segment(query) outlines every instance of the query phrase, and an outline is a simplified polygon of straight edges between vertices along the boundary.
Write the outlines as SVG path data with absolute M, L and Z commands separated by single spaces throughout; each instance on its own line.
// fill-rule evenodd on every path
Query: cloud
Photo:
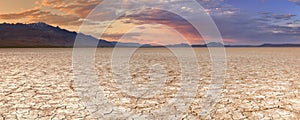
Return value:
M 137 39 L 134 37 L 138 37 L 141 36 L 141 33 L 136 32 L 133 32 L 129 33 L 125 33 L 127 34 L 119 33 L 104 33 L 102 36 L 102 38 L 110 40 L 118 40 L 124 36 L 125 35 L 127 39 Z
M 224 7 L 224 4 L 222 4 L 224 0 L 196 0 L 199 4 L 203 6 L 204 8 L 209 9 L 221 8 Z
M 50 7 L 50 8 L 58 10 L 67 14 L 71 14 L 76 15 L 79 17 L 83 18 L 87 16 L 96 6 L 100 4 L 103 0 L 63 0 L 65 1 L 57 0 L 43 0 L 42 3 L 43 6 Z
M 121 16 L 121 21 L 125 24 L 133 24 L 137 25 L 150 24 L 161 24 L 166 25 L 172 28 L 173 28 L 182 34 L 191 42 L 193 43 L 198 42 L 198 43 L 202 41 L 202 37 L 201 36 L 195 28 L 187 21 L 181 17 L 173 13 L 170 13 L 170 12 L 157 9 L 146 9 L 146 10 L 134 12 L 133 14 L 128 14 L 122 17 Z
M 300 27 L 295 25 L 296 24 L 298 24 L 296 22 L 292 22 L 293 24 L 288 24 L 290 25 L 284 24 L 292 20 L 291 17 L 292 15 L 285 16 L 283 15 L 276 19 L 274 16 L 267 18 L 264 15 L 274 15 L 271 13 L 265 13 L 264 12 L 263 16 L 253 17 L 246 14 L 241 14 L 238 16 L 225 17 L 223 16 L 215 16 L 214 19 L 224 39 L 228 39 L 235 40 L 236 44 L 259 44 L 269 42 L 279 43 L 286 42 L 300 42 L 300 37 L 299 35 L 300 31 Z M 277 23 L 273 23 L 274 19 L 280 21 Z
M 27 17 L 27 16 L 38 15 L 42 14 L 40 10 L 38 9 L 31 9 L 33 10 L 29 10 L 17 13 L 3 14 L 0 15 L 0 19 L 4 19 L 8 20 L 13 19 L 23 19 Z
M 37 6 L 33 9 L 27 10 L 21 12 L 15 13 L 0 14 L 0 19 L 27 22 L 41 22 L 39 21 L 45 22 L 49 24 L 64 26 L 79 26 L 90 11 L 94 9 L 94 7 L 98 5 L 102 0 L 63 0 L 65 1 L 57 0 L 43 0 L 40 2 L 36 2 Z M 93 21 L 90 22 L 93 23 Z M 56 12 L 59 11 L 61 12 Z
M 192 43 L 203 43 L 203 39 L 202 37 L 196 29 L 187 21 L 181 17 L 173 13 L 167 11 L 151 8 L 153 9 L 148 9 L 132 11 L 133 12 L 128 13 L 120 18 L 119 21 L 122 21 L 123 24 L 133 24 L 137 25 L 150 24 L 163 24 L 175 29 L 176 30 L 180 33 Z M 232 6 L 227 5 L 221 6 L 222 0 L 196 0 L 204 6 L 207 11 L 209 11 L 210 15 L 215 16 L 225 16 L 229 17 L 235 15 L 237 15 L 240 11 L 239 9 L 231 7 Z M 187 1 L 165 0 L 171 5 L 178 5 L 182 6 L 180 11 L 179 9 L 179 11 L 184 13 L 185 15 L 190 16 L 194 18 L 195 18 L 199 17 L 197 15 L 199 11 L 194 11 L 185 4 Z M 109 31 L 113 31 L 111 30 L 106 30 Z M 111 25 L 114 26 L 116 25 Z
M 282 19 L 287 20 L 291 19 L 291 18 L 296 16 L 297 15 L 289 14 L 273 14 L 272 17 L 276 19 Z
M 25 19 L 29 22 L 41 22 L 39 21 L 50 23 L 48 24 L 63 25 L 80 25 L 82 21 L 81 22 L 80 18 L 72 15 L 61 15 L 55 14 L 51 12 L 47 11 L 43 11 L 39 9 L 31 9 L 33 10 L 29 10 L 17 13 L 4 14 L 0 14 L 0 19 L 8 20 Z
M 295 3 L 296 5 L 300 5 L 300 1 L 298 0 L 288 0 L 291 2 Z
M 285 20 L 289 20 L 298 15 L 292 14 L 276 14 L 269 12 L 262 12 L 259 14 L 263 15 L 260 17 L 266 19 L 270 19 Z

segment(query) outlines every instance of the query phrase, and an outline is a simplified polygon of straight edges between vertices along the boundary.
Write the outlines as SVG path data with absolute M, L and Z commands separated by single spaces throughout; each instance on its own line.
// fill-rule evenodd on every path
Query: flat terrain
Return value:
M 223 89 L 220 98 L 213 107 L 209 115 L 202 118 L 219 119 L 289 119 L 293 120 L 300 119 L 300 48 L 226 48 L 227 60 L 227 73 Z M 0 49 L 0 119 L 90 119 L 97 118 L 87 111 L 79 96 L 75 93 L 76 89 L 73 78 L 74 72 L 72 65 L 72 49 L 57 48 L 53 49 L 49 48 L 41 49 L 12 49 Z M 161 48 L 143 48 L 134 53 L 129 62 L 129 77 L 138 85 L 142 87 L 152 79 L 159 79 L 166 78 L 160 93 L 151 98 L 141 98 L 132 96 L 120 91 L 114 78 L 122 78 L 122 74 L 114 73 L 122 70 L 115 65 L 116 69 L 112 69 L 111 64 L 119 65 L 113 61 L 112 52 L 112 48 L 98 48 L 96 55 L 96 60 L 95 64 L 100 85 L 103 86 L 107 98 L 113 105 L 136 114 L 150 114 L 156 109 L 164 107 L 173 96 L 180 88 L 181 71 L 180 63 L 176 57 L 169 50 Z M 195 49 L 199 70 L 199 74 L 195 69 L 196 64 L 189 64 L 187 72 L 191 75 L 200 75 L 197 82 L 198 86 L 197 92 L 186 112 L 177 116 L 179 118 L 196 119 L 200 112 L 203 104 L 202 100 L 210 80 L 211 74 L 211 61 L 207 50 L 203 48 L 197 48 Z M 183 59 L 187 63 L 192 63 L 191 59 Z M 187 49 L 182 48 L 175 48 L 181 51 L 183 52 Z M 164 118 L 161 116 L 153 116 L 156 118 Z

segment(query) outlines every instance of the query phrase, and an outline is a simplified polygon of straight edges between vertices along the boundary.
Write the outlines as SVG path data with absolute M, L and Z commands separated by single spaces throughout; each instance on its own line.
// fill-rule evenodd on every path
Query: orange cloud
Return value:
M 2 14 L 0 15 L 0 19 L 8 20 L 25 19 L 27 23 L 28 22 L 40 22 L 40 21 L 49 23 L 50 24 L 61 25 L 65 26 L 66 25 L 80 25 L 82 21 L 81 21 L 79 17 L 72 15 L 61 15 L 55 14 L 49 11 L 43 11 L 39 9 L 33 9 L 29 10 L 17 13 L 6 14 Z
M 43 6 L 45 6 L 58 10 L 67 14 L 77 15 L 79 17 L 83 18 L 87 16 L 97 5 L 101 3 L 102 0 L 63 0 L 65 1 L 57 0 L 43 0 L 42 3 Z
M 151 25 L 160 24 L 165 25 L 171 28 L 172 28 L 180 33 L 187 39 L 190 44 L 197 44 L 202 43 L 204 42 L 202 37 L 198 32 L 189 22 L 177 15 L 166 11 L 155 9 L 147 9 L 141 12 L 135 12 L 132 14 L 125 15 L 120 18 L 109 27 L 105 32 L 110 34 L 105 34 L 104 38 L 111 38 L 115 40 L 119 39 L 121 37 L 131 29 L 139 25 L 146 25 L 144 24 Z M 121 28 L 118 26 L 126 26 L 127 24 L 127 28 L 121 27 L 123 32 L 122 31 L 123 34 L 118 33 L 118 34 L 115 33 L 117 31 L 116 28 Z M 114 37 L 110 37 L 111 34 Z M 155 36 L 152 37 L 155 38 Z M 118 35 L 120 36 L 115 36 Z

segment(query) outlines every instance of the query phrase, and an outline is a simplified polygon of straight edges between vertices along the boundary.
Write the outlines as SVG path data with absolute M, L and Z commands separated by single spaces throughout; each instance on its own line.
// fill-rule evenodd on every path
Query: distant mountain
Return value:
M 260 45 L 225 45 L 225 47 L 300 47 L 300 44 L 262 44 Z
M 19 23 L 15 24 L 0 24 L 0 47 L 54 47 L 73 47 L 76 37 L 76 36 L 87 41 L 99 41 L 98 47 L 111 47 L 115 46 L 118 42 L 109 42 L 105 40 L 98 40 L 98 39 L 91 36 L 80 33 L 73 32 L 63 29 L 59 27 L 55 27 L 42 22 L 38 22 L 40 23 L 24 24 Z M 118 43 L 119 46 L 139 46 L 139 44 L 135 43 Z
M 217 43 L 213 42 L 213 43 L 204 44 L 196 45 L 192 45 L 192 47 L 300 47 L 300 44 L 269 44 L 253 45 L 224 45 L 221 43 Z
M 261 44 L 263 45 L 259 45 L 259 47 L 300 47 L 300 44 Z
M 90 42 L 95 43 L 95 41 L 99 41 L 97 47 L 112 47 L 116 46 L 123 47 L 138 47 L 136 46 L 145 47 L 224 47 L 279 47 L 300 47 L 300 44 L 273 44 L 251 45 L 225 45 L 221 43 L 216 42 L 212 42 L 205 44 L 194 45 L 184 44 L 177 44 L 162 46 L 153 46 L 149 44 L 144 44 L 144 45 L 136 43 L 111 42 L 104 40 L 100 40 L 91 36 L 80 33 L 73 32 L 63 29 L 59 27 L 55 27 L 42 22 L 37 23 L 25 24 L 20 23 L 14 24 L 8 24 L 6 23 L 0 24 L 0 48 L 19 47 L 73 47 L 76 37 L 79 37 L 84 40 L 83 45 Z M 87 46 L 82 46 L 85 47 Z
M 179 44 L 167 45 L 167 47 L 192 47 L 188 44 L 183 43 Z
M 206 44 L 202 44 L 192 45 L 192 47 L 224 47 L 224 44 L 223 43 L 215 42 L 210 42 Z

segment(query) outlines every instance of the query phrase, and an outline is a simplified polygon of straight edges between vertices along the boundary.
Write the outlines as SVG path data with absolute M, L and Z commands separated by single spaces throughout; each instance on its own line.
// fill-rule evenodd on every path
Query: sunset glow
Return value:
M 276 1 L 268 0 L 197 0 L 205 9 L 206 12 L 211 16 L 218 27 L 226 44 L 250 44 L 273 43 L 300 43 L 300 19 L 299 15 L 300 7 L 300 1 L 296 0 L 280 0 Z M 101 4 L 101 0 L 42 0 L 28 0 L 25 2 L 21 0 L 13 0 L 9 1 L 0 1 L 0 22 L 13 23 L 25 23 L 44 22 L 51 25 L 67 29 L 71 31 L 79 31 L 80 26 L 83 21 L 89 21 L 91 28 L 85 33 L 93 36 L 99 38 L 99 33 L 95 32 L 98 29 L 106 29 L 102 26 L 106 26 L 111 21 L 110 19 L 111 11 L 102 11 L 94 16 L 95 20 L 86 18 L 89 14 L 97 5 Z M 189 40 L 182 43 L 196 44 L 200 44 L 204 42 L 201 36 L 188 22 L 172 13 L 155 9 L 151 10 L 131 11 L 132 12 L 120 18 L 111 25 L 102 38 L 111 41 L 116 41 L 128 32 L 134 28 L 129 35 L 133 35 L 126 41 L 136 42 L 146 44 L 150 44 L 155 41 L 158 44 L 174 44 L 181 43 L 183 40 L 176 40 L 172 37 L 161 37 L 164 35 L 173 36 L 175 30 Z M 187 13 L 196 16 L 195 11 L 191 10 L 188 5 L 180 8 Z M 152 36 L 160 36 L 160 40 L 152 40 L 153 38 L 149 37 L 147 38 L 148 35 L 143 34 L 145 31 Z M 115 2 L 116 5 L 128 4 L 129 0 L 125 0 L 120 2 Z M 160 2 L 171 2 L 167 0 L 163 0 Z M 172 5 L 177 5 L 173 3 L 169 3 Z

